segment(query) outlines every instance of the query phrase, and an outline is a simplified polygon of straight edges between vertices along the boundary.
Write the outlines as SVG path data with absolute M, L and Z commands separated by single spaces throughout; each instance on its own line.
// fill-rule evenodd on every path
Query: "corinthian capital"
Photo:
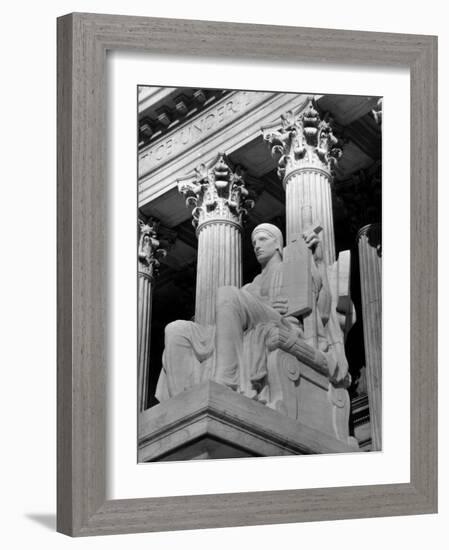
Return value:
M 281 116 L 281 122 L 262 129 L 264 140 L 270 144 L 272 156 L 278 160 L 278 175 L 283 179 L 290 171 L 303 167 L 318 167 L 331 173 L 342 153 L 338 145 L 338 139 L 334 136 L 332 128 L 332 119 L 327 115 L 321 118 L 314 99 L 310 96 L 305 104 L 295 111 L 291 110 Z
M 383 104 L 382 98 L 379 98 L 379 99 L 376 106 L 372 111 L 373 116 L 377 124 L 381 125 L 382 123 L 382 102 Z
M 254 203 L 249 197 L 249 193 L 245 185 L 243 169 L 239 166 L 233 167 L 225 154 L 220 153 L 210 164 L 202 164 L 195 169 L 192 177 L 178 181 L 178 190 L 186 199 L 186 205 L 194 207 L 192 213 L 194 226 L 199 228 L 203 224 L 209 221 L 229 221 L 241 226 L 244 217 L 248 209 L 253 207 Z
M 146 222 L 140 219 L 138 219 L 140 236 L 138 246 L 138 255 L 139 273 L 147 276 L 153 278 L 157 273 L 159 265 L 159 259 L 163 257 L 167 254 L 166 250 L 160 247 L 160 242 L 157 237 L 159 222 L 151 219 Z

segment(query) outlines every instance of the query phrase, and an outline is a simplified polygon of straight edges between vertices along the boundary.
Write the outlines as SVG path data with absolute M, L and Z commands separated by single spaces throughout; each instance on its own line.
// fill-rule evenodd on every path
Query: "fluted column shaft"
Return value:
M 382 450 L 382 419 L 381 415 L 382 407 L 382 378 L 381 367 L 382 331 L 381 319 L 382 311 L 381 276 L 382 266 L 380 248 L 380 224 L 365 225 L 358 233 L 358 245 L 360 265 L 361 291 L 365 350 L 367 385 L 371 423 L 372 450 Z
M 145 409 L 148 397 L 148 385 L 149 363 L 151 325 L 152 291 L 152 278 L 139 270 L 138 279 L 138 319 L 137 323 L 138 329 L 138 406 L 141 411 Z
M 285 174 L 284 185 L 286 193 L 286 239 L 289 244 L 297 235 L 301 235 L 308 230 L 312 229 L 318 223 L 322 228 L 320 235 L 323 251 L 323 258 L 327 265 L 331 265 L 335 260 L 335 246 L 334 229 L 330 183 L 330 173 L 310 165 L 305 165 Z
M 150 364 L 150 347 L 151 325 L 152 295 L 153 281 L 159 265 L 158 259 L 166 254 L 165 250 L 159 248 L 160 243 L 156 236 L 156 231 L 159 223 L 155 222 L 145 223 L 139 220 L 139 224 L 140 234 L 138 248 L 138 317 L 137 322 L 138 344 L 138 355 L 137 359 L 138 363 L 138 407 L 139 411 L 145 410 L 148 400 L 148 384 Z
M 262 129 L 265 141 L 269 143 L 272 155 L 278 162 L 278 174 L 282 181 L 286 194 L 286 240 L 288 246 L 306 233 L 312 230 L 320 234 L 322 261 L 325 266 L 331 266 L 335 261 L 335 246 L 331 191 L 332 172 L 342 152 L 338 146 L 338 139 L 333 135 L 332 121 L 329 117 L 320 115 L 314 97 L 309 97 L 294 111 L 289 111 L 281 116 L 281 122 Z M 313 294 L 311 313 L 303 317 L 305 340 L 313 346 L 318 344 L 318 331 L 316 302 L 317 296 Z
M 219 287 L 229 285 L 240 287 L 242 280 L 241 251 L 241 227 L 237 224 L 218 220 L 214 220 L 199 226 L 198 243 L 197 278 L 196 289 L 195 321 L 206 325 L 215 323 L 215 310 L 216 292 Z
M 289 111 L 281 116 L 281 122 L 262 129 L 265 141 L 269 143 L 272 155 L 278 162 L 278 175 L 282 180 L 286 195 L 286 239 L 288 244 L 301 235 L 319 225 L 322 229 L 321 239 L 323 252 L 323 258 L 327 265 L 332 265 L 335 260 L 335 247 L 331 192 L 332 172 L 342 153 L 338 140 L 333 133 L 333 122 L 328 116 L 322 117 L 319 112 L 314 97 L 308 97 L 296 111 Z
M 192 212 L 193 220 L 198 239 L 197 276 L 195 314 L 195 322 L 205 325 L 213 325 L 215 321 L 215 310 L 216 292 L 219 287 L 229 285 L 240 287 L 242 280 L 241 251 L 241 234 L 243 218 L 247 211 L 254 203 L 249 199 L 241 168 L 232 166 L 226 155 L 220 153 L 210 164 L 203 164 L 196 168 L 193 176 L 178 182 L 178 189 L 186 198 L 187 204 L 195 207 Z
M 327 267 L 335 262 L 335 245 L 330 183 L 330 173 L 320 167 L 313 164 L 313 156 L 308 155 L 312 162 L 305 162 L 291 170 L 286 170 L 283 182 L 286 194 L 286 239 L 288 244 L 294 240 L 298 235 L 302 235 L 318 226 L 323 230 L 319 232 L 324 262 Z M 312 346 L 318 346 L 316 294 L 313 290 L 312 309 L 311 314 L 303 318 L 305 340 Z

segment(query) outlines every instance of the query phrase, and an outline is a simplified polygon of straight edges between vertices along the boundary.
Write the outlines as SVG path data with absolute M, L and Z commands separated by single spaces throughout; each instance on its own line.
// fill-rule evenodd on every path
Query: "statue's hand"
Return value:
M 277 296 L 272 300 L 271 304 L 274 309 L 280 313 L 280 315 L 284 315 L 287 313 L 288 309 L 288 302 L 287 298 L 281 296 Z
M 314 230 L 309 230 L 303 234 L 304 241 L 313 254 L 315 261 L 320 262 L 323 258 L 322 247 L 320 238 Z

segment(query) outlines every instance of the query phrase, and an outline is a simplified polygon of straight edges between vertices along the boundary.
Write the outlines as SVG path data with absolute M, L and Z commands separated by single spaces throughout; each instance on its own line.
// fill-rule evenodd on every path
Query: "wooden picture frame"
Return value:
M 75 13 L 58 18 L 58 481 L 57 530 L 73 536 L 205 528 L 428 513 L 437 512 L 437 38 L 430 36 L 287 27 Z M 143 52 L 236 58 L 243 55 L 248 58 L 335 63 L 378 64 L 409 67 L 411 78 L 411 383 L 410 483 L 273 491 L 117 500 L 106 500 L 106 404 L 105 389 L 108 358 L 106 350 L 106 258 L 108 237 L 103 217 L 107 200 L 105 131 L 106 123 L 106 54 L 107 50 L 131 50 Z

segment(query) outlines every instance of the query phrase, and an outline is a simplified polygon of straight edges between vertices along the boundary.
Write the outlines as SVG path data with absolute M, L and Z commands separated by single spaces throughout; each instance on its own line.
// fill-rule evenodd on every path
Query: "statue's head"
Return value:
M 265 264 L 277 253 L 281 259 L 282 258 L 283 244 L 283 237 L 281 231 L 275 225 L 267 223 L 263 223 L 256 226 L 251 235 L 251 239 L 256 257 L 261 266 Z

